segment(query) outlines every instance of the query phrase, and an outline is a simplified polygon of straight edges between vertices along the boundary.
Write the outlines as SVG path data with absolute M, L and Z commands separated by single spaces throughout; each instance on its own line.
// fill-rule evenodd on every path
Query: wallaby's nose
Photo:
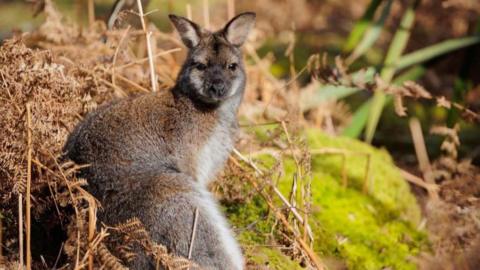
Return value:
M 225 83 L 221 80 L 214 80 L 211 85 L 210 90 L 211 94 L 212 94 L 217 97 L 222 97 L 225 93 Z

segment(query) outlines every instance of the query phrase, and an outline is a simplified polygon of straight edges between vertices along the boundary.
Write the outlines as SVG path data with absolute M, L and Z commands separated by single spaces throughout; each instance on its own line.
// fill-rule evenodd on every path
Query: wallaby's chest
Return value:
M 217 124 L 212 130 L 206 141 L 198 148 L 198 152 L 196 156 L 195 169 L 195 176 L 198 182 L 204 184 L 208 184 L 208 182 L 212 181 L 216 175 L 223 167 L 233 147 L 234 141 L 235 131 L 232 129 L 219 124 Z

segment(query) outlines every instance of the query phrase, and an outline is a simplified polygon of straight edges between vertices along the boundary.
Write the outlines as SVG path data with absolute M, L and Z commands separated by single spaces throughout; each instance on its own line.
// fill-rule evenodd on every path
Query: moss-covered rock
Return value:
M 330 148 L 349 151 L 346 157 L 346 174 L 348 182 L 347 188 L 342 185 L 342 156 L 334 154 L 312 154 L 311 174 L 312 178 L 311 188 L 313 204 L 310 216 L 310 223 L 315 237 L 314 250 L 322 257 L 335 257 L 344 261 L 349 269 L 416 269 L 413 259 L 426 245 L 426 235 L 415 229 L 420 219 L 420 211 L 414 196 L 410 192 L 408 184 L 404 181 L 386 151 L 377 149 L 353 139 L 327 136 L 318 130 L 310 129 L 304 133 L 308 146 L 311 150 Z M 227 207 L 227 212 L 233 225 L 244 230 L 239 232 L 239 240 L 244 245 L 249 261 L 263 265 L 267 263 L 271 269 L 293 269 L 301 267 L 277 250 L 264 247 L 270 233 L 273 220 L 268 214 L 268 209 L 261 196 L 255 196 L 248 204 Z M 283 162 L 284 173 L 278 183 L 278 187 L 285 195 L 289 194 L 292 179 L 296 169 L 295 164 L 290 157 L 284 157 Z M 258 163 L 273 165 L 274 159 L 267 155 L 258 156 Z M 370 170 L 366 192 L 363 192 L 367 165 L 367 155 L 370 156 Z M 266 129 L 254 130 L 259 139 L 265 139 Z

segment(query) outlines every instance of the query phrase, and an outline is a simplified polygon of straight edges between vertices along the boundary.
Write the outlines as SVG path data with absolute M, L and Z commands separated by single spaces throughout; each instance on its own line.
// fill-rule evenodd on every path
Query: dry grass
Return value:
M 154 49 L 148 46 L 148 57 L 143 58 L 142 36 L 147 30 L 146 24 L 141 32 L 132 29 L 106 31 L 103 24 L 96 22 L 87 29 L 81 29 L 73 24 L 66 23 L 50 2 L 46 1 L 45 9 L 46 21 L 38 30 L 30 34 L 7 41 L 0 50 L 0 57 L 2 82 L 0 94 L 3 117 L 0 121 L 3 126 L 0 143 L 1 210 L 6 234 L 2 239 L 5 258 L 10 266 L 24 263 L 22 257 L 26 258 L 27 264 L 32 263 L 31 268 L 46 267 L 59 267 L 67 262 L 74 269 L 93 269 L 101 266 L 112 269 L 124 269 L 123 263 L 134 257 L 139 247 L 157 260 L 158 264 L 175 269 L 198 269 L 185 258 L 179 258 L 168 254 L 166 248 L 152 241 L 139 221 L 134 219 L 119 225 L 100 229 L 95 226 L 98 202 L 83 188 L 87 182 L 74 176 L 78 166 L 62 160 L 61 155 L 64 141 L 74 126 L 84 115 L 103 103 L 113 99 L 148 91 L 155 88 L 166 89 L 173 85 L 181 57 L 171 54 L 179 51 L 177 41 L 171 33 L 163 33 L 153 28 L 146 36 L 156 40 L 148 44 L 157 44 Z M 252 41 L 248 53 L 262 65 L 248 66 L 248 71 L 253 79 L 250 88 L 266 94 L 259 99 L 278 111 L 283 102 L 272 94 L 287 87 L 268 72 L 269 61 L 258 56 L 254 51 L 259 42 Z M 40 224 L 40 229 L 49 232 L 54 228 L 65 234 L 64 244 L 57 242 L 47 250 L 33 250 L 30 246 L 31 224 L 30 215 Z M 311 235 L 307 238 L 298 238 L 300 249 L 304 250 L 314 264 L 320 267 L 319 260 L 306 242 L 312 239 Z M 278 216 L 292 236 L 298 231 L 298 225 L 293 226 L 283 213 L 277 211 Z M 103 243 L 105 239 L 121 241 L 120 250 Z M 295 212 L 301 226 L 308 228 L 307 218 Z M 26 235 L 26 256 L 18 252 L 23 244 L 23 231 Z M 31 253 L 44 255 L 45 263 L 36 258 L 31 261 Z M 22 209 L 26 201 L 25 216 L 16 209 Z M 251 102 L 259 98 L 247 94 Z M 251 115 L 252 121 L 262 114 L 259 110 L 258 115 Z M 33 241 L 54 241 L 48 238 Z M 103 42 L 102 36 L 107 36 L 107 43 Z M 153 50 L 160 51 L 153 56 Z M 160 39 L 163 46 L 158 46 Z
M 2 80 L 0 95 L 2 117 L 0 122 L 4 127 L 0 132 L 0 152 L 1 212 L 5 235 L 1 240 L 6 261 L 18 261 L 21 265 L 25 259 L 28 270 L 46 266 L 37 257 L 32 261 L 32 253 L 44 255 L 47 266 L 52 267 L 59 257 L 67 256 L 70 266 L 75 269 L 92 268 L 105 264 L 115 268 L 120 263 L 113 263 L 114 259 L 109 257 L 105 247 L 101 243 L 108 233 L 104 231 L 96 231 L 96 221 L 97 201 L 82 188 L 87 182 L 75 178 L 74 174 L 78 167 L 61 159 L 63 143 L 75 124 L 87 113 L 105 101 L 135 93 L 146 88 L 147 77 L 143 65 L 144 59 L 138 59 L 124 46 L 119 50 L 112 49 L 112 44 L 101 42 L 104 26 L 97 24 L 86 31 L 65 22 L 48 0 L 44 9 L 48 20 L 34 33 L 7 41 L 0 49 L 1 76 Z M 55 243 L 45 250 L 34 250 L 30 242 L 53 242 L 51 238 L 31 239 L 32 226 L 49 234 L 54 227 L 66 234 L 65 244 Z M 176 61 L 169 54 L 178 50 L 171 44 L 172 50 L 163 50 L 156 55 L 160 63 L 170 62 L 168 71 L 177 70 Z M 152 254 L 162 254 L 167 251 L 159 245 L 151 244 Z M 112 31 L 109 40 L 121 45 L 119 32 Z M 169 72 L 165 82 L 172 85 L 174 74 Z M 111 83 L 112 72 L 122 81 Z M 43 48 L 30 50 L 26 45 Z M 24 236 L 26 253 L 18 252 L 23 250 Z M 32 218 L 41 224 L 32 225 Z M 114 65 L 109 59 L 115 59 Z

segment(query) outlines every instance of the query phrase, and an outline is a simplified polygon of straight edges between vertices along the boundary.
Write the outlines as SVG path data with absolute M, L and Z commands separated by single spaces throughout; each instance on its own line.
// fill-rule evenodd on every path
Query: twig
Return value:
M 300 238 L 295 235 L 296 233 L 295 229 L 290 225 L 287 219 L 274 205 L 272 201 L 268 195 L 266 195 L 255 180 L 248 176 L 247 178 L 251 183 L 255 189 L 257 189 L 266 202 L 269 207 L 274 213 L 278 220 L 280 220 L 287 230 L 294 234 L 295 240 L 301 247 L 306 253 L 312 262 L 316 269 L 323 270 L 324 267 L 320 260 L 315 253 L 304 240 Z M 253 168 L 256 168 L 252 164 L 244 160 L 247 164 Z M 237 161 L 233 163 L 240 167 Z M 242 160 L 244 159 L 240 156 L 239 156 Z
M 187 19 L 192 20 L 193 16 L 192 15 L 192 11 L 191 4 L 189 3 L 187 4 L 186 5 L 186 13 Z
M 95 15 L 94 0 L 88 0 L 88 16 L 89 26 L 92 27 L 95 22 Z
M 61 246 L 57 254 L 57 256 L 54 264 L 52 268 L 52 269 L 56 269 L 59 261 L 62 254 L 62 252 L 64 245 L 64 241 L 63 243 L 62 241 Z
M 150 16 L 148 15 L 152 14 L 156 12 L 158 12 L 161 10 L 157 9 L 154 9 L 144 14 L 144 16 Z
M 97 76 L 94 72 L 82 67 L 76 67 L 80 70 L 88 74 L 105 84 L 113 88 L 114 89 L 116 94 L 120 97 L 126 97 L 127 95 L 125 91 L 121 88 L 102 78 L 97 77 Z M 120 78 L 120 77 L 118 74 L 117 76 Z
M 346 157 L 348 155 L 356 155 L 368 157 L 369 153 L 350 151 L 342 149 L 325 147 L 327 148 L 312 149 L 308 152 L 313 155 L 338 154 Z M 401 172 L 403 177 L 409 182 L 423 188 L 428 191 L 432 191 L 434 197 L 439 195 L 434 195 L 438 187 L 434 184 L 427 183 L 422 179 L 400 168 L 396 168 Z M 272 151 L 277 152 L 270 149 L 263 149 L 265 150 L 253 153 L 250 155 L 256 156 L 263 153 L 268 153 L 273 154 Z M 369 167 L 369 163 L 367 160 L 364 179 L 364 183 L 370 177 L 367 168 Z M 342 174 L 346 176 L 346 172 L 343 172 L 345 166 L 342 166 Z
M 26 210 L 25 208 L 26 216 L 26 269 L 29 270 L 31 269 L 31 197 L 31 177 L 32 171 L 31 173 L 32 161 L 32 130 L 31 107 L 31 103 L 27 102 L 26 106 L 27 118 L 27 148 L 28 146 L 27 155 L 27 174 L 26 193 L 25 197 L 26 201 Z
M 282 127 L 287 139 L 291 153 L 297 167 L 297 170 L 300 166 L 300 164 L 298 159 L 295 153 L 295 151 L 293 143 L 291 139 L 287 128 L 286 125 L 285 121 L 281 121 L 281 123 Z M 298 170 L 300 174 L 299 177 L 301 177 L 301 172 L 302 171 Z
M 411 183 L 423 188 L 428 192 L 430 197 L 436 199 L 438 199 L 438 186 L 435 184 L 431 184 L 426 182 L 421 178 L 412 174 L 411 173 L 400 168 L 398 168 L 400 171 L 404 179 Z
M 115 85 L 117 85 L 116 84 L 115 77 L 116 79 L 115 72 L 115 66 L 120 48 L 122 47 L 123 43 L 127 36 L 131 26 L 129 24 L 128 26 L 123 33 L 118 45 L 115 51 L 112 63 L 112 84 Z
M 93 256 L 93 242 L 95 233 L 96 221 L 96 209 L 95 200 L 91 198 L 87 197 L 88 203 L 88 238 L 89 250 L 91 251 L 88 257 L 88 268 L 89 270 L 93 270 L 94 257 Z
M 275 125 L 279 125 L 283 122 L 289 123 L 287 122 L 289 121 L 273 121 L 271 122 L 258 123 L 246 124 L 239 124 L 239 127 L 253 127 L 264 126 Z
M 148 61 L 150 59 L 147 57 L 129 63 L 117 66 L 112 66 L 112 69 L 121 69 L 132 66 L 134 65 L 143 63 Z M 172 53 L 176 52 L 181 51 L 181 48 L 176 48 L 168 50 L 161 52 L 160 52 L 154 55 L 154 59 L 155 58 L 166 55 Z
M 193 227 L 192 231 L 191 238 L 188 255 L 188 260 L 191 260 L 192 253 L 193 251 L 193 247 L 195 239 L 197 228 L 198 219 L 199 211 L 198 206 L 195 210 L 195 213 Z
M 0 264 L 2 264 L 3 260 L 3 251 L 2 247 L 3 239 L 3 217 L 0 216 Z
M 305 198 L 304 205 L 304 222 L 309 225 L 309 214 L 310 212 L 312 199 L 311 194 L 311 185 L 312 179 L 311 174 L 308 175 L 306 184 L 303 185 L 302 194 L 302 198 Z M 308 235 L 308 231 L 306 226 L 303 226 L 304 230 L 303 233 L 304 239 L 302 240 L 306 241 L 306 236 Z M 310 246 L 312 246 L 314 241 L 314 237 L 311 237 L 310 242 Z
M 147 30 L 144 17 L 143 9 L 142 5 L 141 0 L 137 0 L 138 9 L 139 11 L 139 15 L 141 22 L 143 31 L 145 32 L 147 45 L 147 51 L 149 60 L 150 72 L 151 81 L 152 87 L 152 91 L 155 92 L 158 90 L 157 87 L 156 77 L 155 70 L 153 54 L 151 43 L 150 39 L 152 34 L 151 32 L 147 32 Z
M 95 250 L 97 243 L 96 245 L 95 241 L 93 237 L 95 231 L 96 217 L 96 211 L 98 203 L 94 197 L 79 186 L 75 185 L 71 186 L 68 182 L 65 174 L 58 163 L 55 158 L 55 163 L 58 168 L 60 173 L 54 171 L 36 159 L 32 159 L 33 164 L 34 163 L 39 167 L 46 170 L 49 173 L 64 180 L 67 186 L 76 214 L 76 219 L 78 222 L 78 210 L 73 196 L 72 189 L 73 187 L 81 193 L 81 197 L 86 199 L 89 204 L 89 219 L 88 230 L 89 248 L 83 259 L 80 261 L 78 260 L 79 256 L 79 245 L 77 245 L 77 264 L 78 266 L 73 269 L 81 269 L 87 257 L 89 261 L 91 256 L 86 256 L 88 255 Z M 75 165 L 71 170 L 77 170 L 83 168 L 89 167 L 91 165 Z M 63 242 L 55 263 L 53 269 L 55 269 L 60 257 L 61 252 L 63 248 Z M 77 243 L 79 240 L 79 232 L 77 232 Z M 45 153 L 47 154 L 54 158 L 51 153 Z M 54 199 L 56 207 L 58 208 L 57 204 Z M 66 174 L 71 174 L 68 170 Z M 88 266 L 90 267 L 90 261 Z
M 412 118 L 409 122 L 410 129 L 412 136 L 413 141 L 416 154 L 419 164 L 420 169 L 423 175 L 423 179 L 420 179 L 420 181 L 424 181 L 431 185 L 435 185 L 435 182 L 433 178 L 432 171 L 432 167 L 429 159 L 423 134 L 420 122 L 417 118 Z M 437 190 L 427 189 L 430 199 L 435 200 L 439 198 Z
M 292 208 L 297 208 L 296 203 L 297 187 L 297 183 L 298 177 L 299 176 L 295 175 L 293 177 L 292 185 L 290 190 L 289 201 L 292 206 Z M 287 216 L 288 218 L 288 215 Z
M 232 19 L 235 15 L 235 4 L 234 0 L 227 0 L 227 12 L 228 20 Z
M 167 40 L 178 46 L 182 46 L 183 43 L 172 35 L 168 33 L 165 33 L 157 31 L 156 32 L 152 32 L 152 36 L 159 38 L 163 40 Z M 136 36 L 145 35 L 143 30 L 132 30 L 129 35 Z M 106 35 L 109 36 L 121 36 L 121 33 L 113 32 L 107 32 Z M 52 49 L 58 47 L 63 48 L 61 47 L 65 48 L 67 46 L 57 46 L 44 43 L 47 45 Z
M 342 160 L 342 186 L 345 188 L 349 187 L 348 186 L 347 168 L 346 167 L 346 154 L 342 153 L 344 154 L 341 154 Z
M 369 186 L 371 177 L 371 156 L 372 155 L 368 154 L 366 156 L 366 166 L 364 180 L 363 187 L 363 191 L 366 195 L 367 194 L 369 190 Z
M 311 149 L 310 152 L 313 155 L 318 155 L 333 154 L 342 155 L 342 176 L 343 180 L 342 180 L 345 185 L 348 184 L 348 177 L 346 171 L 346 155 L 357 155 L 366 157 L 366 162 L 365 173 L 363 183 L 363 191 L 366 192 L 368 191 L 368 186 L 371 175 L 371 153 L 350 151 L 342 149 L 325 147 L 320 149 Z
M 115 93 L 120 97 L 126 97 L 127 95 L 125 91 L 119 87 L 115 85 L 114 85 L 110 82 L 109 81 L 102 78 L 97 77 L 97 75 L 92 71 L 88 69 L 81 67 L 77 65 L 70 59 L 66 57 L 62 56 L 60 56 L 60 60 L 61 59 L 68 62 L 68 63 L 77 68 L 77 69 L 90 75 L 96 80 L 98 80 L 107 85 L 111 87 L 116 91 Z
M 276 87 L 272 91 L 270 98 L 265 106 L 264 113 L 265 114 L 272 102 L 274 98 L 278 93 L 278 92 L 287 88 L 291 84 L 295 82 L 308 68 L 307 64 L 297 73 L 295 77 L 292 77 L 289 81 L 282 85 L 278 81 L 270 72 L 268 67 L 264 65 L 262 60 L 255 50 L 255 48 L 249 44 L 246 44 L 245 47 L 247 52 L 254 61 L 260 68 L 260 70 L 270 81 Z
M 74 195 L 73 194 L 72 188 L 62 168 L 53 154 L 49 152 L 48 154 L 49 154 L 52 159 L 59 170 L 61 177 L 64 181 L 68 191 L 70 199 L 72 200 L 72 204 L 74 209 L 76 221 L 78 222 L 80 218 L 79 213 L 79 211 L 77 205 L 77 201 Z M 77 230 L 77 238 L 76 253 L 76 257 L 74 270 L 81 269 L 80 264 L 79 266 L 80 254 L 80 230 Z
M 284 196 L 276 187 L 272 185 L 273 190 L 276 194 L 281 200 L 292 212 L 297 219 L 302 223 L 303 223 L 303 219 L 300 215 L 296 210 L 296 208 L 292 206 Z M 260 169 L 259 169 L 257 165 L 253 162 L 242 155 L 238 150 L 234 149 L 233 150 L 234 154 L 236 155 L 243 161 L 247 164 L 254 169 L 259 176 L 263 176 L 266 174 Z
M 116 77 L 129 84 L 135 88 L 143 92 L 149 93 L 150 91 L 144 87 L 137 83 L 119 74 L 117 74 Z M 108 74 L 112 75 L 113 71 L 114 70 L 110 71 L 106 69 L 102 68 L 104 72 L 108 73 Z M 114 85 L 111 83 L 105 80 L 105 82 L 104 83 L 109 85 L 113 87 Z M 101 77 L 100 80 L 102 80 Z M 114 86 L 117 87 L 119 86 Z
M 273 83 L 277 89 L 282 89 L 282 85 L 279 83 L 277 78 L 270 73 L 269 68 L 270 67 L 266 66 L 252 45 L 247 43 L 246 45 L 245 43 L 245 48 L 247 52 L 252 59 L 255 63 L 260 69 L 260 70 L 265 76 L 267 78 L 271 81 L 272 85 Z
M 284 133 L 285 133 L 291 154 L 295 162 L 297 170 L 296 174 L 293 180 L 292 190 L 291 191 L 290 202 L 292 206 L 292 210 L 296 208 L 296 202 L 297 184 L 297 180 L 301 180 L 303 179 L 303 175 L 302 168 L 300 164 L 300 162 L 297 157 L 293 142 L 292 141 L 286 125 L 285 121 L 282 121 L 281 123 Z M 299 220 L 302 224 L 305 230 L 308 233 L 304 235 L 304 236 L 308 235 L 310 240 L 313 242 L 314 238 L 309 225 L 305 220 L 307 219 L 299 219 Z M 307 214 L 304 215 L 307 216 Z
M 203 0 L 203 13 L 204 25 L 205 29 L 210 30 L 210 22 L 209 5 L 209 1 L 207 0 Z
M 18 198 L 18 223 L 19 243 L 19 270 L 23 270 L 24 259 L 23 242 L 23 202 L 22 195 L 23 194 L 19 193 Z
M 114 25 L 116 20 L 117 20 L 119 13 L 125 3 L 126 2 L 121 0 L 114 3 L 113 9 L 111 12 L 110 16 L 107 21 L 107 25 L 108 29 L 114 29 Z
M 117 75 L 117 78 L 120 79 L 125 82 L 129 84 L 135 88 L 143 92 L 147 92 L 146 93 L 150 92 L 149 90 L 137 83 L 121 75 Z
M 417 118 L 413 118 L 409 121 L 409 125 L 413 141 L 416 154 L 419 164 L 420 170 L 424 173 L 431 170 L 431 165 L 428 156 L 423 135 L 421 125 L 418 119 Z M 427 181 L 429 180 L 428 178 Z
M 292 213 L 294 216 L 302 225 L 307 227 L 307 231 L 309 235 L 310 238 L 313 239 L 313 233 L 309 224 L 306 224 L 304 220 L 300 214 L 298 212 L 295 207 L 293 207 L 280 191 L 279 191 L 277 187 L 272 184 L 270 184 L 270 186 L 274 192 L 279 198 L 287 207 Z M 265 173 L 261 170 L 260 170 L 256 164 L 242 155 L 238 150 L 234 148 L 232 152 L 236 155 L 244 162 L 254 169 L 259 176 L 265 176 Z
M 93 255 L 94 251 L 98 249 L 101 244 L 104 238 L 105 238 L 110 235 L 108 233 L 105 229 L 102 228 L 101 230 L 92 241 L 91 244 L 91 248 L 87 249 L 87 250 L 79 263 L 79 268 L 76 269 L 82 269 L 84 266 L 86 260 L 92 255 Z

